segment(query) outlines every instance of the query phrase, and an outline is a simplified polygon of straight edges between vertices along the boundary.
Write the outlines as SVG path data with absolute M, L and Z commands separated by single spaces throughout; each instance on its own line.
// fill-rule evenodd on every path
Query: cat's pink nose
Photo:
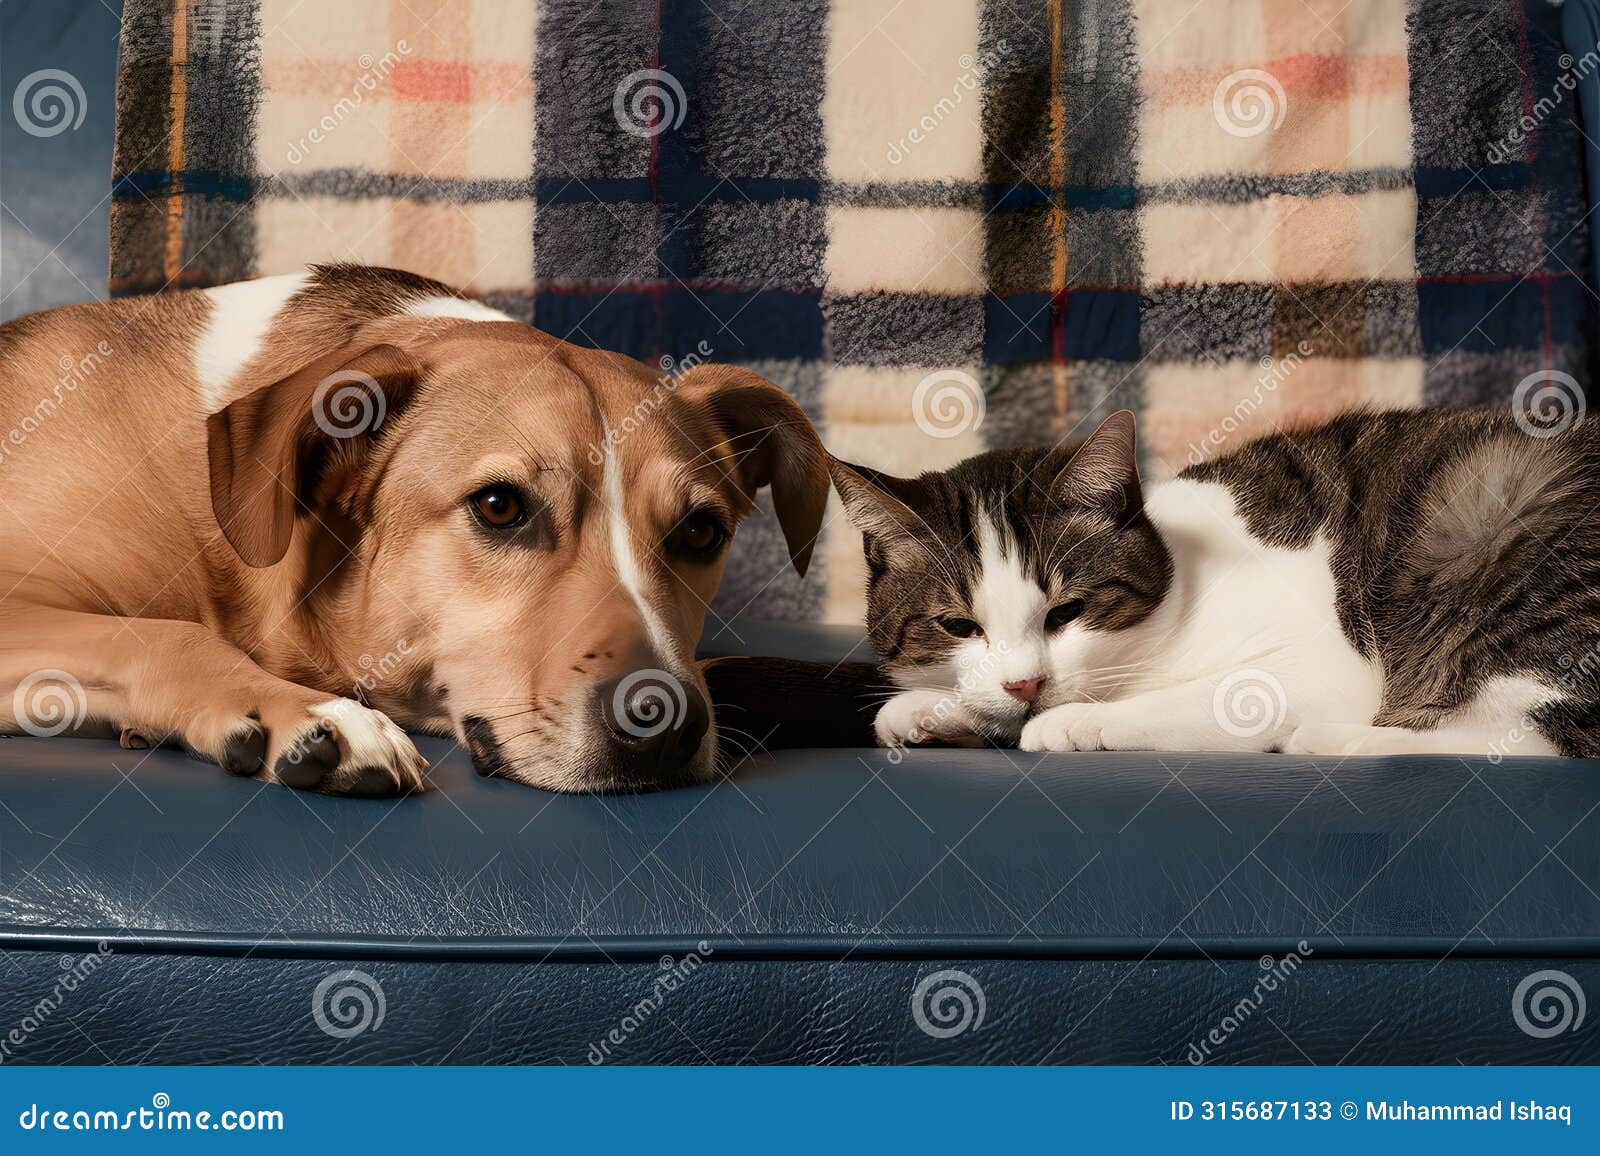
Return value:
M 1025 703 L 1034 703 L 1044 678 L 1027 679 L 1007 682 L 1003 683 L 1003 689 L 1013 697 Z

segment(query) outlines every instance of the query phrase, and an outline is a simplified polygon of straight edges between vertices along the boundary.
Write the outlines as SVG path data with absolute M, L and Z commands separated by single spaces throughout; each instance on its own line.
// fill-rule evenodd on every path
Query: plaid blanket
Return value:
M 1507 404 L 1531 374 L 1541 389 L 1588 387 L 1589 241 L 1571 76 L 1597 60 L 1563 55 L 1557 9 L 1537 0 L 831 0 L 126 0 L 113 217 L 113 289 L 120 294 L 225 282 L 337 258 L 400 266 L 449 281 L 554 334 L 654 361 L 701 354 L 750 365 L 799 397 L 836 453 L 896 472 L 940 467 L 987 446 L 1067 438 L 1118 406 L 1140 414 L 1147 475 L 1162 477 L 1276 423 L 1352 405 Z M 769 515 L 741 533 L 709 635 L 736 628 L 738 615 L 858 621 L 863 587 L 858 540 L 842 518 L 830 516 L 812 579 L 795 582 Z

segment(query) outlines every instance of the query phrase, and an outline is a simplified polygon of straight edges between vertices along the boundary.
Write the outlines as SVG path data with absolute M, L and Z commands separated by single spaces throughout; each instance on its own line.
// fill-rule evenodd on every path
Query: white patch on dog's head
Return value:
M 203 413 L 210 414 L 219 411 L 232 400 L 229 388 L 236 373 L 259 353 L 272 323 L 286 303 L 306 286 L 310 275 L 300 273 L 274 276 L 207 289 L 203 291 L 213 306 L 207 327 L 195 344 L 195 362 Z
M 515 320 L 507 314 L 477 301 L 451 296 L 434 296 L 412 302 L 404 311 L 404 315 L 423 318 L 453 318 L 476 321 L 510 321 Z
M 637 607 L 657 659 L 677 672 L 680 661 L 678 651 L 681 644 L 666 625 L 645 589 L 646 577 L 635 556 L 631 528 L 628 523 L 622 480 L 622 471 L 609 424 L 602 418 L 604 454 L 602 482 L 604 503 L 607 510 L 610 541 L 619 581 Z

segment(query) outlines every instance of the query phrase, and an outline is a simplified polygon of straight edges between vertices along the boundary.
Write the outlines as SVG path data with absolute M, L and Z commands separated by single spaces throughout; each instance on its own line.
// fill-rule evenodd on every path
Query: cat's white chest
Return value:
M 1145 510 L 1165 540 L 1175 569 L 1172 592 L 1145 628 L 1152 633 L 1153 680 L 1164 682 L 1214 682 L 1220 689 L 1217 710 L 1228 712 L 1229 694 L 1240 695 L 1242 705 L 1282 715 L 1278 725 L 1291 729 L 1303 720 L 1370 724 L 1382 701 L 1381 669 L 1357 654 L 1341 627 L 1328 543 L 1320 537 L 1303 550 L 1271 546 L 1252 536 L 1238 513 L 1230 490 L 1217 484 L 1178 480 L 1150 488 Z

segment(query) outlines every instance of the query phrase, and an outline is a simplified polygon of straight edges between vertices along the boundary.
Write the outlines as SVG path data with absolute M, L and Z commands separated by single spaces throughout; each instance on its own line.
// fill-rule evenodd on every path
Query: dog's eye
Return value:
M 727 540 L 728 534 L 721 522 L 712 514 L 706 511 L 695 511 L 682 520 L 674 531 L 673 544 L 680 552 L 697 557 L 707 557 L 715 554 Z
M 520 492 L 513 486 L 500 484 L 485 487 L 474 493 L 467 501 L 474 516 L 481 525 L 494 530 L 505 530 L 514 528 L 526 521 L 526 504 Z
M 1083 600 L 1079 599 L 1072 599 L 1050 609 L 1045 618 L 1045 629 L 1052 632 L 1060 629 L 1080 616 L 1085 608 Z
M 956 616 L 945 616 L 937 619 L 938 625 L 949 634 L 959 638 L 966 638 L 976 636 L 981 637 L 983 633 L 979 624 L 968 618 Z

